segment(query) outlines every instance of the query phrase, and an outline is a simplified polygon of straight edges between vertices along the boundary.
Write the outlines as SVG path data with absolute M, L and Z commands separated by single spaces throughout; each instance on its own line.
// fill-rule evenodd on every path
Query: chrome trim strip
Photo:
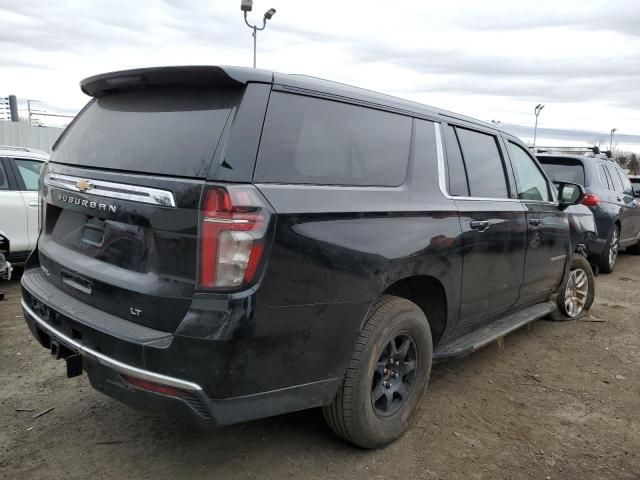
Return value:
M 184 390 L 198 393 L 202 392 L 202 388 L 197 384 L 135 367 L 129 365 L 114 359 L 83 345 L 52 327 L 37 315 L 26 303 L 23 298 L 21 302 L 23 308 L 44 330 L 78 351 L 81 355 L 92 358 L 102 365 L 112 369 L 119 373 Z
M 477 201 L 508 202 L 522 203 L 520 199 L 506 198 L 495 198 L 475 197 L 453 196 L 450 195 L 446 186 L 445 163 L 442 138 L 441 127 L 441 123 L 434 122 L 437 154 L 438 165 L 439 185 L 441 192 L 446 198 L 454 200 Z
M 76 192 L 105 197 L 163 206 L 170 207 L 176 207 L 175 200 L 172 192 L 165 190 L 128 184 L 89 179 L 78 177 L 54 173 L 48 173 L 43 182 L 48 186 L 60 188 Z M 83 191 L 77 188 L 75 184 L 80 181 L 85 181 L 90 183 L 94 187 L 87 191 Z
M 203 221 L 209 223 L 234 224 L 246 224 L 250 223 L 249 220 L 245 219 L 231 219 L 223 218 L 209 217 L 205 217 L 204 216 Z

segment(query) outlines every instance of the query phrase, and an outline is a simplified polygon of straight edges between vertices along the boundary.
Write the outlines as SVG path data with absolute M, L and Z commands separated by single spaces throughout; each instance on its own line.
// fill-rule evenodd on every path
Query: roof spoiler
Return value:
M 179 66 L 175 67 L 161 67 L 145 68 L 112 72 L 89 77 L 80 82 L 81 91 L 92 97 L 98 97 L 119 91 L 128 90 L 143 89 L 154 86 L 209 86 L 213 85 L 232 86 L 241 86 L 251 81 L 265 83 L 271 83 L 273 76 L 271 72 L 240 67 L 204 66 Z

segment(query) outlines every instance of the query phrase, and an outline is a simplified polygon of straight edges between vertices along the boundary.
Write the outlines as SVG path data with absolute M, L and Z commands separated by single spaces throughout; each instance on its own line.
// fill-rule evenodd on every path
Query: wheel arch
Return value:
M 441 281 L 435 276 L 424 274 L 418 274 L 397 279 L 387 284 L 376 299 L 381 295 L 386 294 L 401 297 L 413 302 L 425 313 L 430 325 L 434 348 L 442 337 L 448 324 L 448 319 L 450 304 L 445 287 Z

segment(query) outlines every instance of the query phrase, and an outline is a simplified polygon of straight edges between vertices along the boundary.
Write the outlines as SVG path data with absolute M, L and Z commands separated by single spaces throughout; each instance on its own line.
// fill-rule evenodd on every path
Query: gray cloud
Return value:
M 639 21 L 640 17 L 640 3 L 635 1 L 625 1 L 601 5 L 597 8 L 590 8 L 586 2 L 583 9 L 564 13 L 561 8 L 556 12 L 536 13 L 524 15 L 511 14 L 503 15 L 489 14 L 463 19 L 462 24 L 465 28 L 481 31 L 536 29 L 555 27 L 561 27 L 593 31 L 611 31 L 635 37 L 640 37 Z
M 418 94 L 444 92 L 550 102 L 606 102 L 629 110 L 640 109 L 640 42 L 640 1 L 564 3 L 559 0 L 535 6 L 513 1 L 498 6 L 489 2 L 469 3 L 469 8 L 453 5 L 448 11 L 446 5 L 432 15 L 423 12 L 414 19 L 413 32 L 405 32 L 404 26 L 370 15 L 367 20 L 378 20 L 381 32 L 393 34 L 378 37 L 369 30 L 357 30 L 357 23 L 341 32 L 310 16 L 310 24 L 298 24 L 279 12 L 261 48 L 272 55 L 291 45 L 314 47 L 318 50 L 337 51 L 353 59 L 349 67 L 353 72 L 366 71 L 366 67 L 400 67 L 412 73 L 411 79 L 395 89 Z M 0 29 L 0 66 L 56 70 L 55 62 L 47 63 L 45 54 L 75 56 L 80 61 L 113 52 L 111 59 L 121 65 L 129 64 L 127 55 L 131 50 L 160 52 L 167 47 L 202 48 L 215 54 L 216 50 L 250 49 L 250 31 L 243 25 L 239 8 L 234 7 L 234 17 L 229 16 L 227 4 L 196 0 L 181 0 L 86 2 L 65 2 L 33 0 L 0 0 L 0 18 L 8 18 L 9 27 Z M 598 49 L 592 52 L 578 44 L 586 35 L 593 32 L 593 39 L 611 39 L 611 31 L 625 40 L 625 49 Z M 561 31 L 563 45 L 581 53 L 563 58 L 548 54 L 537 42 Z M 473 38 L 484 39 L 489 36 L 507 44 L 517 36 L 522 44 L 522 55 L 499 56 L 500 49 L 486 42 L 476 45 Z M 459 32 L 469 39 L 468 46 L 453 48 L 438 36 L 443 32 L 451 36 Z M 318 71 L 332 59 L 317 58 Z M 260 20 L 260 12 L 253 12 L 250 19 Z M 288 58 L 289 63 L 295 70 L 296 58 Z M 333 33 L 322 31 L 323 25 Z M 397 41 L 381 41 L 381 37 Z

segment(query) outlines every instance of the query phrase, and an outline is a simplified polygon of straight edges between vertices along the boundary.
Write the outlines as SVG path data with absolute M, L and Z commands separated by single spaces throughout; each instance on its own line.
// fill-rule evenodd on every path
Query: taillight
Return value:
M 597 195 L 595 194 L 586 194 L 582 201 L 582 204 L 592 207 L 598 206 L 601 202 L 601 198 Z
M 253 186 L 229 186 L 227 187 L 213 187 L 205 190 L 201 207 L 199 277 L 198 286 L 203 289 L 234 288 L 253 281 L 260 266 L 265 244 L 265 237 L 269 221 L 270 211 Z

